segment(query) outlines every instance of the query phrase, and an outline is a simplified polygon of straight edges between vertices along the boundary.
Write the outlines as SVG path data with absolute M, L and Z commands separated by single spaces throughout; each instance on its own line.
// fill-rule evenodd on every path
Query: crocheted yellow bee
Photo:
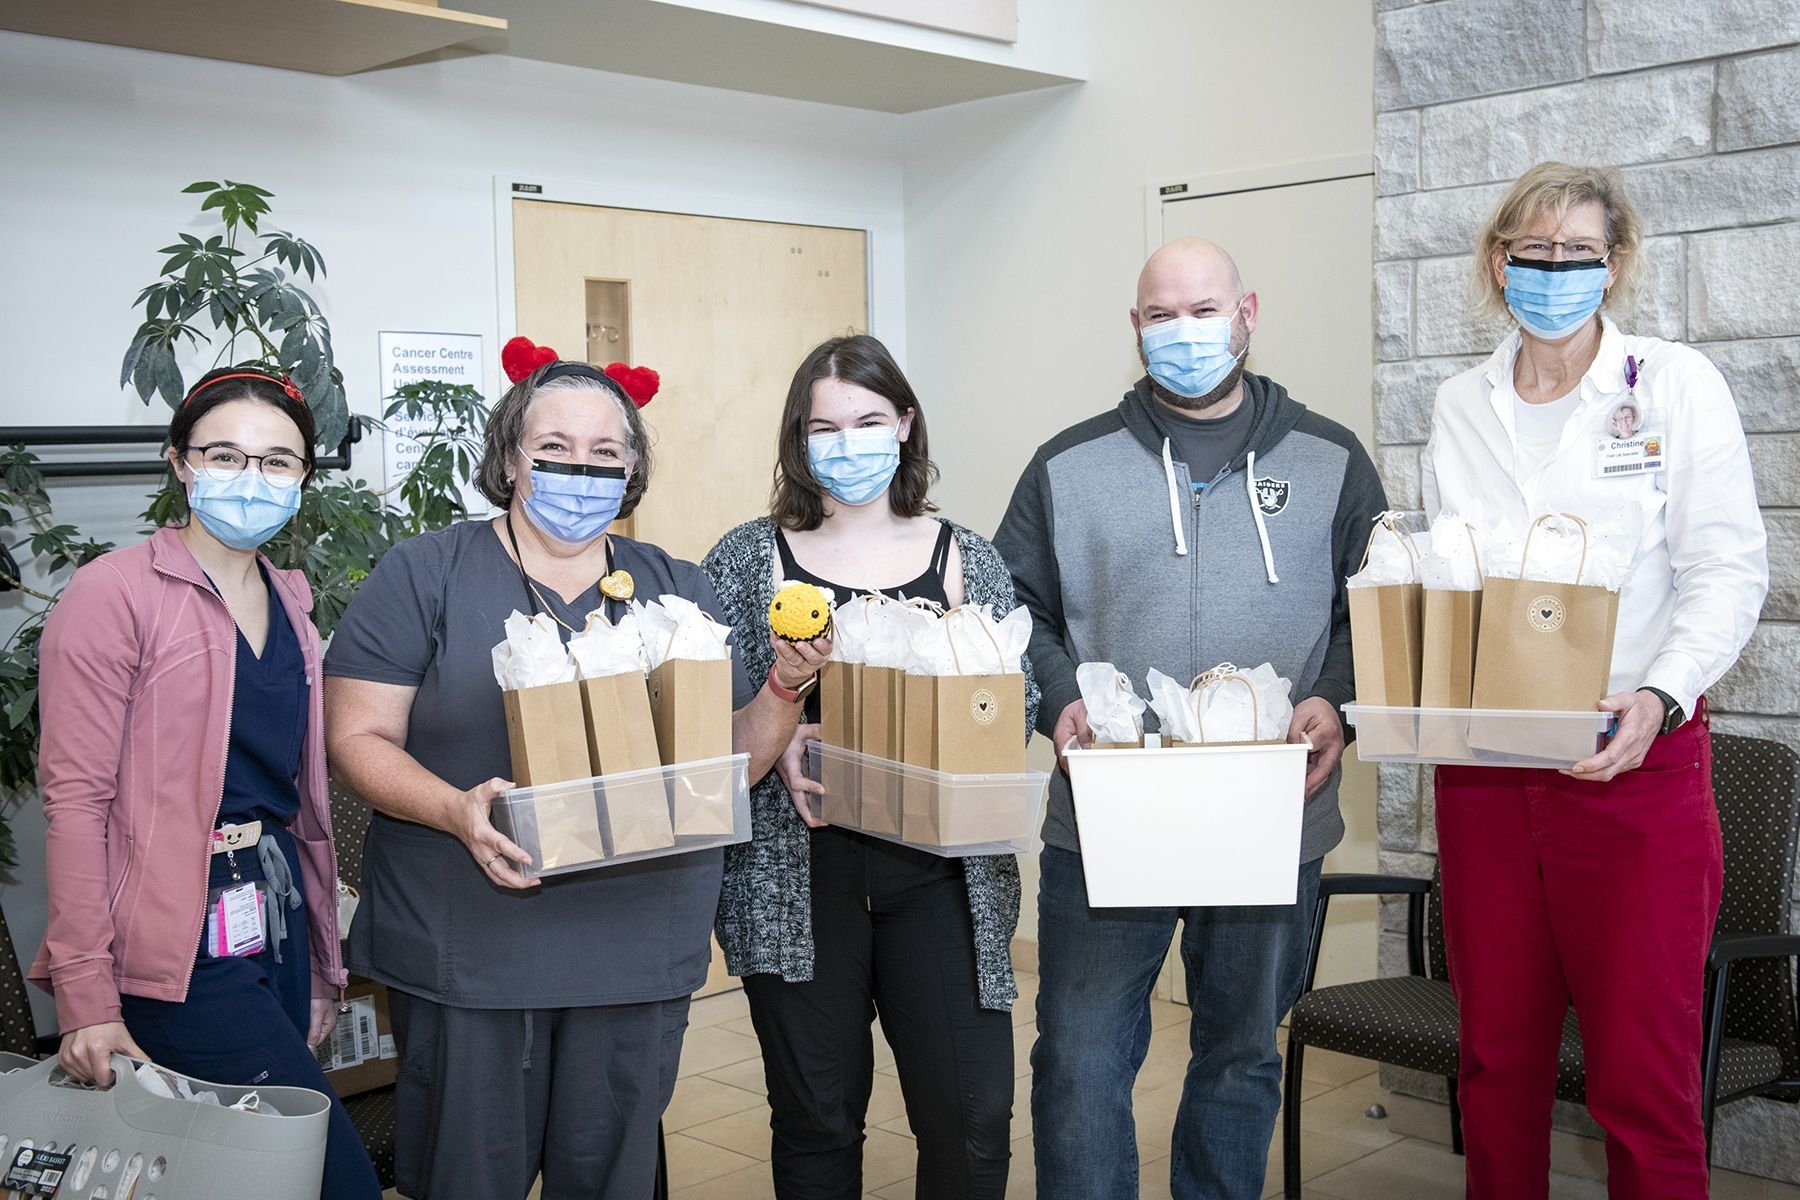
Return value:
M 792 582 L 784 585 L 775 593 L 768 611 L 770 626 L 775 634 L 791 642 L 804 641 L 824 636 L 830 632 L 832 621 L 831 598 L 825 591 L 811 584 Z

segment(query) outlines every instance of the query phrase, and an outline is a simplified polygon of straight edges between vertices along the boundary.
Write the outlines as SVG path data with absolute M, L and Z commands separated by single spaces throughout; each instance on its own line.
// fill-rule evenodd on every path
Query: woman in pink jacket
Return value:
M 78 569 L 47 621 L 40 648 L 40 784 L 45 806 L 49 920 L 30 978 L 56 996 L 63 1066 L 79 1079 L 110 1083 L 114 1053 L 151 1061 L 223 1085 L 296 1085 L 333 1095 L 312 1052 L 334 1026 L 343 984 L 319 687 L 320 639 L 310 620 L 311 592 L 301 572 L 277 570 L 256 551 L 293 517 L 314 467 L 314 421 L 293 382 L 252 367 L 209 372 L 188 394 L 171 423 L 167 456 L 186 493 L 192 519 Z M 373 1169 L 343 1106 L 333 1100 L 322 1195 L 337 1200 L 372 1200 L 381 1194 Z

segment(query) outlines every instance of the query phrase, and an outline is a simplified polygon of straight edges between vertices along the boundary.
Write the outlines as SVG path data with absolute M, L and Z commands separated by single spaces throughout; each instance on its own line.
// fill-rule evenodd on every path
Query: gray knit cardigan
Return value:
M 810 880 L 810 837 L 777 773 L 773 770 L 752 788 L 752 841 L 727 847 L 717 932 L 731 975 L 777 974 L 791 983 L 813 979 L 814 949 Z M 747 676 L 756 681 L 766 675 L 773 661 L 767 612 L 772 597 L 777 548 L 773 521 L 766 517 L 743 524 L 727 533 L 701 562 L 717 594 L 723 618 L 734 627 Z M 1009 948 L 1019 915 L 1020 885 L 1016 856 L 1006 855 L 964 858 L 976 961 L 979 1004 L 984 1009 L 1009 1010 L 1017 995 Z M 949 522 L 959 545 L 966 603 L 991 605 L 997 617 L 1017 607 L 1010 573 L 992 544 L 971 531 Z M 1031 738 L 1040 692 L 1026 662 L 1026 713 L 1020 736 Z

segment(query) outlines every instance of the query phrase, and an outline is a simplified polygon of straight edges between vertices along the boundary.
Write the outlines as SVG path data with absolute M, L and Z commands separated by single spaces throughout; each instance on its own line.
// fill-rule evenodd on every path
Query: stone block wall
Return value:
M 1730 382 L 1742 413 L 1769 533 L 1772 588 L 1744 661 L 1711 692 L 1719 729 L 1800 742 L 1800 279 L 1800 0 L 1377 0 L 1375 257 L 1377 458 L 1396 505 L 1419 505 L 1419 456 L 1439 383 L 1485 358 L 1508 329 L 1480 319 L 1469 300 L 1469 257 L 1477 229 L 1514 177 L 1543 158 L 1620 166 L 1649 232 L 1642 300 L 1619 320 L 1627 329 L 1690 343 L 1712 358 Z M 1751 1100 L 1721 1111 L 1717 1163 L 1800 1183 L 1800 1107 Z M 1429 876 L 1436 860 L 1430 773 L 1384 767 L 1378 796 L 1382 870 Z M 1392 904 L 1382 917 L 1382 972 L 1404 973 L 1403 905 Z M 1441 1099 L 1443 1082 L 1388 1071 L 1390 1085 Z M 1586 1118 L 1561 1108 L 1561 1119 L 1579 1129 Z

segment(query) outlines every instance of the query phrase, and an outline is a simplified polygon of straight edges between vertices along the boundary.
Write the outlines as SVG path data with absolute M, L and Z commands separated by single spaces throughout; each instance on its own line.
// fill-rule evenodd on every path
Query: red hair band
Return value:
M 306 401 L 302 392 L 289 375 L 284 373 L 278 376 L 271 372 L 237 372 L 202 381 L 195 386 L 182 400 L 182 407 L 201 391 L 221 383 L 236 379 L 251 379 L 278 384 L 290 399 L 304 406 Z
M 609 380 L 620 388 L 636 407 L 643 408 L 657 393 L 660 386 L 660 374 L 649 367 L 633 367 L 621 362 L 610 363 L 603 371 L 588 364 L 561 360 L 553 348 L 537 345 L 527 338 L 520 336 L 511 339 L 503 346 L 501 359 L 503 370 L 510 382 L 517 383 L 541 368 L 554 365 L 557 369 L 554 377 L 575 376 Z

